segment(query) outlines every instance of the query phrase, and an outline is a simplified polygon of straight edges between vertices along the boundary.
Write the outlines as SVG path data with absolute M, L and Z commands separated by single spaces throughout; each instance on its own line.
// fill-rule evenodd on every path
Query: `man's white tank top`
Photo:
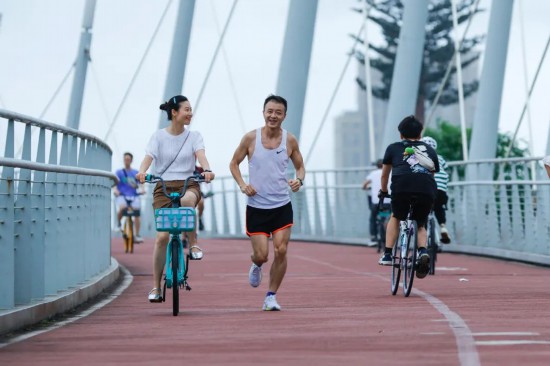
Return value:
M 256 130 L 256 138 L 255 147 L 252 158 L 249 161 L 249 171 L 250 183 L 255 189 L 257 193 L 253 196 L 248 197 L 248 205 L 252 207 L 263 209 L 268 209 L 280 207 L 290 202 L 290 198 L 289 187 L 287 179 L 287 168 L 289 160 L 287 149 L 287 131 L 283 129 L 281 144 L 275 149 L 267 149 L 263 147 L 261 139 L 261 128 Z

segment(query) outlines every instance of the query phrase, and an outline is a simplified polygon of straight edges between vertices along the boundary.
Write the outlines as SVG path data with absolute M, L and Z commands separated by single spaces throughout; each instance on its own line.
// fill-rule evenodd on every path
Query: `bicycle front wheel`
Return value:
M 400 278 L 401 272 L 401 262 L 402 262 L 400 246 L 400 239 L 398 238 L 393 248 L 392 255 L 392 270 L 391 287 L 391 291 L 392 295 L 396 295 L 399 285 Z
M 179 251 L 179 242 L 176 240 L 174 240 L 170 243 L 171 247 L 171 254 L 172 282 L 173 304 L 173 316 L 177 316 L 179 312 L 179 281 L 178 277 Z
M 417 224 L 415 220 L 411 220 L 407 230 L 405 247 L 403 258 L 402 260 L 404 272 L 403 287 L 405 297 L 408 297 L 410 294 L 412 289 L 416 266 L 417 252 Z

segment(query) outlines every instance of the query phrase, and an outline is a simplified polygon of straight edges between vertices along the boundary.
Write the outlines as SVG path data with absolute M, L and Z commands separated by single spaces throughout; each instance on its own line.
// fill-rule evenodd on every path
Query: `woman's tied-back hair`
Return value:
M 180 103 L 183 102 L 188 101 L 188 98 L 182 95 L 178 95 L 172 97 L 158 107 L 160 109 L 167 112 L 167 119 L 170 120 L 172 119 L 171 111 L 174 110 L 178 111 L 180 106 Z
M 423 129 L 423 124 L 413 115 L 411 115 L 406 117 L 400 122 L 398 126 L 398 130 L 404 138 L 410 139 L 414 139 L 419 138 Z

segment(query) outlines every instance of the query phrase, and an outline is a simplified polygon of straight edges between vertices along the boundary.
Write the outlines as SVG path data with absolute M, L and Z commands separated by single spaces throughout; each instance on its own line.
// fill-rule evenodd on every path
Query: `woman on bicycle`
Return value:
M 186 126 L 190 125 L 193 114 L 190 103 L 185 96 L 177 95 L 160 105 L 160 109 L 165 111 L 170 122 L 169 126 L 154 133 L 149 142 L 146 149 L 146 154 L 141 164 L 137 178 L 141 183 L 145 182 L 146 172 L 154 161 L 154 175 L 160 176 L 165 180 L 167 193 L 180 192 L 183 188 L 185 179 L 193 174 L 197 160 L 204 169 L 203 175 L 207 183 L 216 177 L 210 169 L 210 166 L 205 154 L 205 148 L 202 136 L 198 131 L 190 131 Z M 166 249 L 169 239 L 169 232 L 157 232 L 153 256 L 153 288 L 150 292 L 148 298 L 150 302 L 162 302 L 160 284 L 166 258 Z M 201 197 L 199 184 L 190 180 L 186 191 L 180 202 L 182 207 L 190 207 L 195 208 Z M 172 207 L 170 199 L 164 195 L 160 181 L 155 187 L 153 195 L 153 209 Z M 202 250 L 197 246 L 197 240 L 195 232 L 188 232 L 188 238 L 190 246 L 191 259 L 200 260 L 203 256 Z

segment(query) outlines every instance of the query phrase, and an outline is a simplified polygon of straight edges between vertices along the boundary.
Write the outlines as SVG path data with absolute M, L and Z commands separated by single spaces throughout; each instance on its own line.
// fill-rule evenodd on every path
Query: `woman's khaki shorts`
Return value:
M 153 209 L 168 208 L 172 207 L 172 203 L 170 198 L 166 197 L 163 191 L 161 182 L 158 182 L 155 187 L 153 194 Z M 185 181 L 183 180 L 179 180 L 177 181 L 165 181 L 166 189 L 168 194 L 175 192 L 181 192 L 183 188 Z M 188 181 L 187 192 L 193 192 L 197 198 L 197 204 L 201 198 L 200 191 L 200 187 L 198 183 L 194 181 Z

